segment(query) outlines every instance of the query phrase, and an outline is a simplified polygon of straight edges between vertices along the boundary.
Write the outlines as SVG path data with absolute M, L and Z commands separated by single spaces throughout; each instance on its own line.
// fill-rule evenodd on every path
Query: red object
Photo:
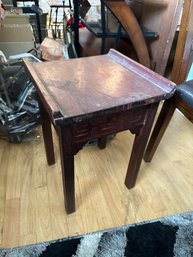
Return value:
M 74 22 L 74 17 L 70 18 L 67 22 L 68 27 L 70 25 Z M 80 28 L 85 28 L 85 27 L 82 22 L 79 21 L 78 26 Z
M 5 10 L 6 10 L 1 0 L 0 1 L 0 20 L 3 20 L 5 17 Z

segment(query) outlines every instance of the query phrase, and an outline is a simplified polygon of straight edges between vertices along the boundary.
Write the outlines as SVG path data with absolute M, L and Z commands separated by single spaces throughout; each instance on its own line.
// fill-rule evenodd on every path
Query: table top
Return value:
M 31 64 L 25 61 L 26 66 L 36 87 L 42 98 L 57 118 L 66 119 L 85 118 L 85 116 L 102 114 L 105 112 L 131 109 L 135 107 L 144 105 L 168 98 L 175 92 L 175 84 L 145 67 L 116 51 L 111 49 L 107 55 L 89 57 L 67 60 L 61 60 L 48 62 L 36 63 Z

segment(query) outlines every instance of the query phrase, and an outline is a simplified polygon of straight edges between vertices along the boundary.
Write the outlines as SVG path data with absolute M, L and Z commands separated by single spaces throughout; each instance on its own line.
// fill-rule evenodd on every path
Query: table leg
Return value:
M 135 135 L 135 137 L 133 145 L 130 159 L 126 176 L 125 180 L 125 184 L 129 189 L 134 187 L 136 182 L 140 167 L 145 149 L 148 139 L 151 129 L 154 119 L 158 107 L 158 103 L 153 103 L 155 104 L 151 104 L 149 110 L 146 114 L 145 121 L 143 127 L 141 128 L 139 133 Z
M 106 146 L 106 136 L 102 136 L 104 137 L 100 137 L 97 141 L 98 146 L 100 149 L 104 149 Z
M 47 161 L 48 165 L 52 165 L 55 164 L 54 146 L 53 144 L 52 131 L 50 119 L 48 114 L 45 110 L 43 106 L 39 100 L 39 102 L 41 114 L 42 129 L 43 133 L 44 143 L 46 153 Z
M 67 214 L 69 214 L 75 211 L 75 197 L 74 168 L 74 155 L 73 151 L 72 142 L 71 130 L 67 128 L 61 127 L 58 128 L 59 136 L 60 152 L 61 160 L 62 176 L 65 205 Z

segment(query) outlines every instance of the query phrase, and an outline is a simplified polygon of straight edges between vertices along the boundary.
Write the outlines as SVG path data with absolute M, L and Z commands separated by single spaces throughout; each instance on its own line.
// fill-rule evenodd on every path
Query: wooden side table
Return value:
M 99 146 L 105 147 L 105 136 L 129 129 L 135 136 L 132 150 L 125 181 L 127 187 L 132 188 L 135 184 L 148 138 L 159 102 L 164 99 L 171 97 L 175 90 L 175 84 L 114 50 L 110 50 L 107 55 L 67 60 L 60 60 L 43 63 L 36 63 L 30 64 L 26 59 L 25 64 L 33 82 L 36 87 L 39 100 L 42 119 L 42 126 L 45 146 L 48 164 L 51 165 L 55 163 L 51 127 L 51 123 L 54 125 L 59 137 L 64 193 L 67 214 L 75 212 L 74 164 L 74 155 L 84 146 L 87 141 L 95 139 L 99 139 Z

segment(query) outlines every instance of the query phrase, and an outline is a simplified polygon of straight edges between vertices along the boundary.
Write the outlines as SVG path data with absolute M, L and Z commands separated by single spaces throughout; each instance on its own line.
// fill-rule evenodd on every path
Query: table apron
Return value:
M 91 118 L 87 121 L 77 123 L 73 124 L 68 128 L 73 131 L 72 132 L 73 143 L 75 144 L 84 143 L 90 140 L 98 138 L 115 133 L 129 129 L 134 134 L 138 133 L 142 126 L 143 126 L 150 107 L 152 105 L 146 105 L 144 106 L 140 107 L 130 110 L 123 111 L 106 115 L 103 115 L 99 117 Z

